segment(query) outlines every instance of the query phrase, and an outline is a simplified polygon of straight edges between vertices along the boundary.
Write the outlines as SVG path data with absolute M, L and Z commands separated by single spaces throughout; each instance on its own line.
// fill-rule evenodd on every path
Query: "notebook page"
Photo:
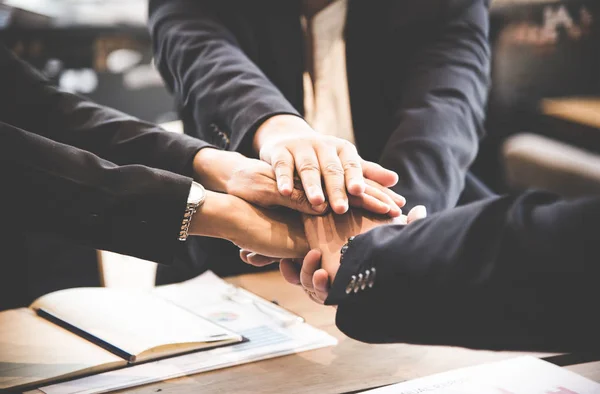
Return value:
M 41 384 L 59 377 L 66 377 L 78 372 L 83 373 L 87 371 L 104 370 L 126 364 L 123 360 L 109 352 L 102 349 L 47 321 L 36 316 L 32 310 L 23 308 L 15 310 L 10 310 L 0 313 L 0 390 L 35 383 Z
M 79 288 L 55 292 L 40 298 L 31 307 L 42 308 L 63 320 L 133 355 L 139 355 L 149 349 L 172 344 L 203 343 L 239 338 L 241 337 L 236 334 L 184 310 L 169 302 L 144 291 L 100 288 Z

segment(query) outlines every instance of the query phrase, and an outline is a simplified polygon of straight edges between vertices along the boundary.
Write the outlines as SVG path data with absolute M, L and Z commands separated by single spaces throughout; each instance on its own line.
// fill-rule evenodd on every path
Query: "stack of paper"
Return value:
M 517 358 L 455 370 L 373 390 L 366 393 L 379 394 L 488 394 L 600 394 L 600 384 L 594 382 L 563 368 L 531 356 Z
M 161 299 L 166 299 L 191 312 L 208 319 L 244 336 L 249 341 L 239 344 L 161 360 L 40 388 L 45 394 L 83 394 L 102 393 L 241 364 L 305 351 L 334 345 L 338 343 L 334 337 L 303 322 L 301 318 L 253 294 L 229 284 L 210 272 L 184 283 L 160 287 L 154 290 Z

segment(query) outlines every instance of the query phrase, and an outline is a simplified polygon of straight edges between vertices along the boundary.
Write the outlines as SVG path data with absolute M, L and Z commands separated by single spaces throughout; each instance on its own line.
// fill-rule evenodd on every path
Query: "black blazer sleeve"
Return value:
M 98 249 L 108 250 L 170 265 L 179 242 L 178 237 L 192 178 L 139 165 L 120 166 L 100 158 L 89 152 L 69 146 L 0 122 L 0 164 L 2 168 L 2 196 L 0 202 L 10 202 L 17 205 L 10 208 L 27 232 L 50 232 L 61 235 L 75 242 Z
M 4 122 L 59 142 L 89 151 L 118 165 L 139 164 L 190 176 L 192 175 L 192 159 L 200 149 L 210 145 L 191 137 L 166 132 L 155 125 L 144 122 L 115 110 L 96 104 L 79 96 L 61 91 L 52 85 L 31 67 L 16 57 L 4 47 L 0 47 L 0 119 Z
M 186 115 L 190 115 L 196 128 L 195 132 L 199 138 L 212 142 L 219 134 L 224 137 L 228 149 L 240 151 L 250 155 L 251 141 L 250 137 L 263 121 L 276 114 L 300 115 L 256 65 L 242 51 L 234 35 L 224 25 L 218 17 L 218 1 L 186 0 L 149 0 L 149 27 L 153 39 L 155 58 L 160 72 L 167 84 L 179 99 Z M 239 6 L 231 3 L 223 3 L 232 6 Z
M 476 348 L 556 351 L 597 351 L 600 347 L 600 322 L 595 314 L 599 297 L 600 253 L 600 198 L 596 197 L 566 202 L 546 193 L 532 192 L 516 197 L 500 197 L 449 210 L 408 226 L 383 226 L 359 236 L 346 253 L 327 302 L 338 304 L 337 326 L 349 336 L 366 342 L 403 342 L 463 346 Z M 346 294 L 346 287 L 352 276 L 374 268 L 376 275 L 373 287 Z
M 207 144 L 190 137 L 169 133 L 151 125 L 54 88 L 30 67 L 15 57 L 6 49 L 0 48 L 0 154 L 2 190 L 0 201 L 18 205 L 13 209 L 25 231 L 50 231 L 95 248 L 109 250 L 163 263 L 169 263 L 174 252 L 190 186 L 191 163 L 194 155 Z
M 454 207 L 463 189 L 466 172 L 476 155 L 480 138 L 483 134 L 484 109 L 488 92 L 490 61 L 488 9 L 487 0 L 452 0 L 443 2 L 440 27 L 427 21 L 428 31 L 414 32 L 414 24 L 406 28 L 398 27 L 389 34 L 398 36 L 393 40 L 404 43 L 411 34 L 420 34 L 413 40 L 417 46 L 407 63 L 407 54 L 400 51 L 392 52 L 390 79 L 387 88 L 394 112 L 393 131 L 378 163 L 399 173 L 399 182 L 394 189 L 407 198 L 409 206 L 425 204 L 431 213 Z M 397 12 L 397 18 L 402 20 L 402 14 Z M 437 13 L 436 8 L 427 13 Z

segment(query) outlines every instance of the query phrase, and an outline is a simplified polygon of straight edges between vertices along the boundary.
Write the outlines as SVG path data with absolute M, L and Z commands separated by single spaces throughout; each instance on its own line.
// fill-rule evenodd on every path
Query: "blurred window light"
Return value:
M 95 71 L 91 69 L 68 69 L 62 73 L 59 79 L 59 85 L 62 90 L 69 92 L 76 93 L 89 94 L 95 91 L 98 85 L 98 77 Z
M 64 66 L 62 60 L 52 58 L 47 60 L 45 65 L 42 71 L 45 76 L 49 78 L 54 78 L 58 77 L 62 70 Z
M 139 90 L 147 88 L 160 87 L 164 86 L 164 83 L 158 71 L 150 64 L 144 64 L 131 69 L 124 74 L 123 84 L 126 89 L 133 90 Z
M 20 8 L 54 17 L 57 24 L 108 25 L 123 24 L 144 25 L 147 21 L 147 14 L 148 10 L 147 0 L 5 0 L 4 4 Z
M 130 69 L 139 64 L 143 57 L 141 53 L 137 51 L 129 49 L 120 49 L 110 52 L 106 59 L 106 66 L 108 70 L 113 73 L 122 73 Z

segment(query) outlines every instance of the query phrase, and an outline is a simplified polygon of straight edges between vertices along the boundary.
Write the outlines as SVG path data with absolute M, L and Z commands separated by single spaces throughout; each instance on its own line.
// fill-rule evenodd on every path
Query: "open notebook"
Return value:
M 50 293 L 38 299 L 28 308 L 0 312 L 0 390 L 13 389 L 110 370 L 127 365 L 189 352 L 241 342 L 243 338 L 235 333 L 186 310 L 156 294 L 142 291 L 101 288 L 77 288 Z

